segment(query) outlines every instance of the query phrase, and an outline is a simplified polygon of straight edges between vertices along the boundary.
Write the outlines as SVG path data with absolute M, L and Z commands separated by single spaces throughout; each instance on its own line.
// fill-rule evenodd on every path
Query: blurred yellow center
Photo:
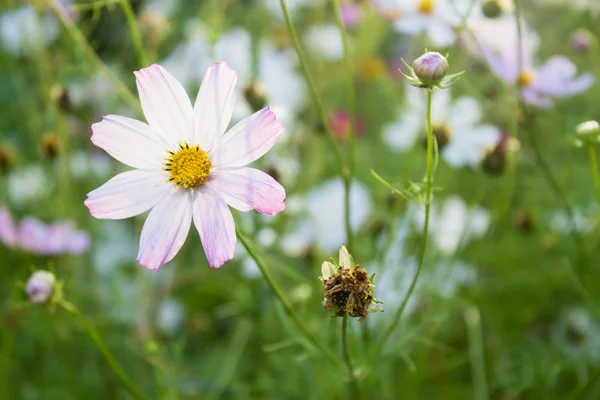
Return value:
M 204 183 L 208 177 L 211 168 L 211 164 L 207 153 L 202 150 L 199 145 L 191 146 L 185 141 L 176 152 L 168 151 L 169 155 L 165 160 L 163 169 L 169 173 L 169 182 L 173 182 L 177 186 L 181 186 L 187 189 L 196 187 Z
M 425 14 L 429 14 L 433 12 L 434 2 L 434 0 L 421 0 L 418 7 L 418 11 L 421 13 Z
M 383 75 L 387 72 L 387 66 L 382 60 L 378 58 L 370 57 L 365 60 L 362 64 L 360 68 L 360 73 L 364 79 L 370 81 L 374 80 Z
M 518 77 L 518 83 L 523 87 L 527 87 L 531 85 L 533 81 L 534 77 L 534 71 L 528 68 L 524 68 Z

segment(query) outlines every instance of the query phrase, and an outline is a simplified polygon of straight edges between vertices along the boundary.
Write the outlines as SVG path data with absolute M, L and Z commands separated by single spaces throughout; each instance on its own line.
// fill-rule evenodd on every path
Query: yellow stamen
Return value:
M 418 12 L 422 13 L 423 14 L 430 14 L 433 12 L 434 4 L 434 0 L 421 0 L 418 7 Z
M 181 186 L 184 188 L 189 189 L 197 187 L 205 182 L 209 175 L 211 164 L 207 153 L 202 150 L 199 145 L 191 146 L 186 142 L 178 144 L 180 148 L 176 152 L 168 151 L 169 156 L 165 157 L 164 168 L 162 169 L 169 173 L 169 182 L 173 182 L 177 186 Z
M 524 68 L 521 72 L 518 77 L 518 82 L 522 87 L 526 87 L 530 86 L 533 82 L 534 76 L 534 72 L 532 69 L 528 68 Z
M 363 78 L 368 81 L 373 81 L 387 73 L 387 66 L 380 58 L 370 57 L 363 61 L 362 65 L 360 67 L 360 73 Z

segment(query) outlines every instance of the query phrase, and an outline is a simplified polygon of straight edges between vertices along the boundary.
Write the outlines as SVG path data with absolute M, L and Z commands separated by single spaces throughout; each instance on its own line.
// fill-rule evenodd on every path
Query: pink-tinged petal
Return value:
M 94 217 L 102 219 L 123 219 L 141 214 L 154 206 L 170 192 L 173 186 L 167 182 L 168 176 L 165 172 L 142 170 L 132 170 L 117 175 L 95 190 L 89 193 L 85 203 Z
M 35 254 L 56 254 L 59 252 L 59 248 L 57 238 L 51 234 L 49 227 L 33 217 L 26 217 L 21 220 L 18 230 L 18 242 L 20 247 L 25 250 Z
M 538 92 L 533 88 L 529 87 L 522 90 L 521 94 L 525 103 L 535 105 L 541 108 L 551 108 L 554 104 L 551 98 L 542 94 Z
M 6 247 L 12 248 L 16 246 L 17 242 L 17 229 L 8 210 L 4 207 L 0 207 L 0 239 Z
M 270 106 L 268 106 L 244 119 L 239 122 L 224 135 L 221 140 L 209 154 L 212 165 L 216 168 L 227 167 L 242 167 L 256 160 L 264 155 L 275 143 L 279 137 L 283 134 L 284 128 L 282 124 L 277 121 L 275 115 L 271 110 Z
M 516 57 L 517 53 L 515 50 L 509 48 L 505 49 L 501 54 L 496 54 L 483 43 L 480 40 L 479 47 L 488 63 L 491 70 L 500 78 L 504 81 L 511 84 L 515 82 L 519 74 Z
M 93 134 L 91 138 L 92 142 L 97 146 L 103 149 L 113 157 L 119 161 L 131 167 L 159 170 L 164 160 L 168 146 L 160 137 L 153 128 L 142 122 L 129 118 L 116 115 L 107 115 L 102 121 L 92 125 Z
M 192 215 L 192 198 L 191 191 L 178 188 L 172 188 L 170 193 L 165 197 L 153 208 L 144 224 L 141 234 L 137 262 L 153 270 L 157 270 L 165 263 L 173 259 L 185 242 L 191 225 Z
M 155 64 L 135 72 L 141 105 L 145 116 L 149 124 L 158 131 L 174 149 L 178 142 L 189 141 L 191 137 L 193 117 L 193 109 L 189 98 L 184 88 L 168 71 L 159 65 Z
M 198 93 L 194 107 L 193 137 L 192 140 L 194 144 L 199 144 L 204 151 L 210 151 L 218 137 L 224 133 L 232 117 L 236 97 L 235 88 L 237 81 L 236 72 L 230 68 L 225 62 L 220 62 L 212 65 L 208 68 L 205 74 Z
M 218 268 L 233 258 L 237 240 L 236 236 L 234 220 L 230 210 L 223 198 L 205 186 L 199 190 L 194 191 L 193 210 L 193 217 L 194 223 L 199 233 L 202 244 L 204 250 L 209 264 L 211 268 Z
M 277 181 L 267 174 L 259 170 L 252 168 L 240 168 L 238 169 L 215 171 L 211 176 L 209 183 L 210 187 L 220 194 L 224 199 L 228 205 L 241 211 L 247 211 L 251 209 L 255 209 L 260 212 L 267 215 L 274 215 L 285 209 L 285 202 L 286 194 L 284 189 Z
M 543 65 L 537 69 L 534 79 L 533 86 L 536 90 L 542 93 L 558 97 L 572 95 L 580 93 L 588 89 L 594 82 L 594 77 L 588 73 L 576 78 L 576 67 L 566 56 L 553 56 Z

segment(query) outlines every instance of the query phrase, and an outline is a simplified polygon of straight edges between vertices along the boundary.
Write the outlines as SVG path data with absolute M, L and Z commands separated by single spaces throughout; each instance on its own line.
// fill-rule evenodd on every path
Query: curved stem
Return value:
M 313 80 L 311 76 L 294 27 L 292 23 L 291 19 L 285 0 L 280 0 L 280 4 L 282 9 L 288 30 L 291 37 L 301 65 L 302 70 L 309 87 L 314 105 L 334 151 L 339 169 L 343 178 L 345 174 L 345 169 L 344 162 L 341 151 L 330 127 L 325 114 L 322 102 L 319 96 Z
M 362 396 L 359 383 L 355 374 L 352 362 L 348 343 L 347 334 L 348 317 L 346 314 L 342 319 L 342 343 L 343 349 L 344 361 L 346 365 L 350 379 L 352 387 L 352 393 L 353 397 L 360 399 Z
M 595 192 L 598 202 L 600 202 L 600 178 L 598 172 L 597 162 L 595 148 L 593 144 L 587 144 L 590 161 L 590 166 L 592 171 L 592 175 L 593 179 Z
M 72 303 L 62 300 L 60 300 L 56 303 L 76 318 L 85 329 L 100 351 L 113 372 L 136 399 L 149 400 L 149 397 L 145 396 L 128 378 L 110 351 L 106 346 L 93 326 L 75 307 Z
M 418 258 L 418 267 L 407 292 L 402 302 L 395 315 L 392 323 L 386 331 L 377 346 L 372 356 L 371 365 L 377 360 L 385 344 L 398 325 L 408 302 L 414 290 L 423 266 L 428 240 L 430 216 L 431 207 L 432 189 L 434 165 L 433 158 L 433 130 L 431 117 L 432 99 L 433 89 L 427 89 L 427 160 L 426 185 L 425 212 L 425 218 L 421 245 Z
M 113 84 L 119 96 L 135 110 L 141 114 L 141 107 L 137 98 L 109 68 L 102 61 L 92 48 L 81 31 L 75 26 L 74 22 L 66 18 L 64 14 L 59 8 L 57 2 L 47 0 L 47 4 L 53 11 L 60 20 L 72 39 L 88 59 L 96 66 L 98 71 L 110 80 Z
M 333 0 L 333 4 L 336 17 L 336 23 L 342 38 L 346 68 L 349 122 L 348 143 L 348 174 L 343 176 L 345 185 L 344 201 L 345 213 L 344 215 L 347 240 L 347 246 L 352 252 L 353 246 L 353 235 L 350 220 L 350 209 L 351 211 L 350 196 L 351 187 L 355 166 L 356 116 L 354 77 L 354 66 L 349 44 L 348 37 L 341 14 L 339 0 Z
M 139 64 L 141 68 L 148 66 L 148 62 L 143 46 L 140 33 L 139 27 L 129 0 L 121 0 L 121 6 L 123 10 L 127 20 L 129 26 L 130 32 L 137 55 Z
M 264 262 L 258 255 L 245 236 L 237 228 L 236 230 L 237 236 L 240 241 L 250 256 L 256 263 L 266 281 L 273 291 L 281 303 L 287 316 L 292 320 L 300 332 L 308 342 L 318 349 L 321 354 L 325 355 L 328 360 L 339 369 L 344 370 L 344 366 L 333 354 L 330 350 L 325 347 L 310 333 L 294 310 L 281 289 L 275 281 L 266 267 Z

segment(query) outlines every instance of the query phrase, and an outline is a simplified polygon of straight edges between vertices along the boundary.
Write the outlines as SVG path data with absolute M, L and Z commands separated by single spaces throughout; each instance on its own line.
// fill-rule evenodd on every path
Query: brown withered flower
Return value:
M 372 281 L 374 276 L 369 277 L 367 271 L 354 263 L 346 247 L 343 244 L 339 252 L 339 263 L 324 261 L 322 265 L 322 274 L 320 279 L 324 287 L 324 298 L 323 307 L 328 311 L 333 311 L 336 316 L 341 316 L 360 317 L 359 322 L 363 322 L 369 313 L 383 311 L 378 304 L 383 303 L 374 299 L 373 289 L 375 286 Z

